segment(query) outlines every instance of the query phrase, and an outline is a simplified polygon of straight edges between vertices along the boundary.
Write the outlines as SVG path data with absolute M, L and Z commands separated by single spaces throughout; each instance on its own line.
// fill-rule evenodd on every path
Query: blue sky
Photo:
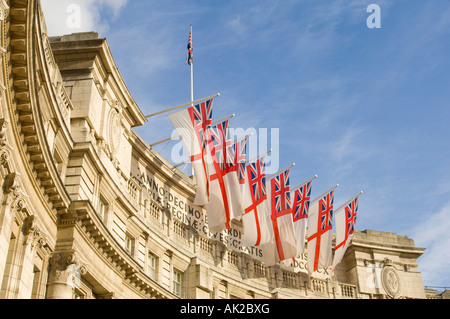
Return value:
M 450 144 L 449 140 L 450 98 L 450 1 L 362 0 L 332 1 L 257 0 L 203 1 L 42 0 L 50 36 L 85 31 L 96 31 L 108 40 L 112 53 L 128 87 L 145 115 L 187 102 L 190 98 L 189 67 L 184 66 L 189 25 L 193 24 L 194 60 L 194 98 L 198 99 L 220 92 L 221 96 L 215 99 L 213 117 L 217 119 L 236 113 L 229 125 L 236 128 L 279 128 L 279 168 L 295 162 L 296 166 L 291 169 L 291 184 L 296 185 L 318 173 L 318 177 L 313 183 L 313 199 L 339 182 L 335 195 L 336 207 L 361 191 L 357 229 L 372 229 L 405 235 L 415 240 L 416 246 L 427 248 L 426 253 L 418 260 L 425 286 L 450 286 Z M 170 136 L 173 128 L 165 114 L 151 119 L 146 125 L 135 130 L 150 144 Z M 366 26 L 367 6 L 373 2 L 381 8 L 381 28 L 371 29 Z M 81 10 L 80 28 L 68 27 L 68 5 L 77 3 Z M 175 141 L 154 147 L 168 159 Z

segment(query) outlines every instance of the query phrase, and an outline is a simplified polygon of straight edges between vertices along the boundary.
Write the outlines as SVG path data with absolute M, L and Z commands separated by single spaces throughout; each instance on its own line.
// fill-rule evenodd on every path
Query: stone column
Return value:
M 80 280 L 79 276 L 86 273 L 86 268 L 82 265 L 81 265 L 74 252 L 70 251 L 71 252 L 63 252 L 55 253 L 50 260 L 50 270 L 47 288 L 47 299 L 72 299 L 74 290 L 77 285 L 77 281 Z

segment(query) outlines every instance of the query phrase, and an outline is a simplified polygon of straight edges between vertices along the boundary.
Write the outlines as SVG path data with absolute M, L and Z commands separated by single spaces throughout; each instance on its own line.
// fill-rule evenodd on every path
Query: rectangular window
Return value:
M 130 236 L 127 233 L 125 236 L 125 249 L 130 255 L 134 256 L 134 239 Z
M 39 297 L 38 295 L 39 291 L 41 275 L 41 273 L 40 268 L 39 270 L 35 264 L 33 267 L 33 277 L 32 294 L 31 299 L 38 299 Z
M 151 279 L 156 280 L 157 268 L 157 257 L 153 254 L 149 252 L 148 255 L 148 274 Z
M 108 207 L 108 205 L 104 200 L 100 199 L 99 204 L 98 210 L 97 212 L 101 220 L 105 223 L 106 223 L 106 219 Z
M 173 273 L 173 293 L 178 296 L 181 296 L 181 288 L 182 278 L 182 274 L 180 271 L 176 270 L 174 270 Z

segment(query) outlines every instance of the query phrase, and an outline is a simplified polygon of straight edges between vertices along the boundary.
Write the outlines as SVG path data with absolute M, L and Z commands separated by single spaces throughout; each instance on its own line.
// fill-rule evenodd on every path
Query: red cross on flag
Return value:
M 213 99 L 210 99 L 185 109 L 181 110 L 168 115 L 168 116 L 181 138 L 184 147 L 189 157 L 197 182 L 197 189 L 196 196 L 194 200 L 194 205 L 205 205 L 209 199 L 209 188 L 208 169 L 206 163 L 206 159 L 207 127 L 211 124 Z
M 287 169 L 270 180 L 268 195 L 270 203 L 270 213 L 272 224 L 272 228 L 274 240 L 261 246 L 263 253 L 263 261 L 268 267 L 276 263 L 276 262 L 295 257 L 296 255 L 296 241 L 293 224 L 293 218 L 291 210 L 290 190 L 289 181 L 289 170 Z
M 348 247 L 353 236 L 358 209 L 358 200 L 359 194 L 350 201 L 343 210 L 338 210 L 335 214 L 336 236 L 336 242 L 335 253 L 332 265 L 332 269 L 335 269 L 336 265 L 340 263 Z
M 224 121 L 208 129 L 208 169 L 210 173 L 210 200 L 206 207 L 209 229 L 212 233 L 216 233 L 224 229 L 229 229 L 231 220 L 236 218 L 242 215 L 244 211 L 242 200 L 241 190 L 238 179 L 238 174 L 236 173 L 237 167 L 230 163 L 228 152 L 232 142 L 228 137 L 228 121 Z
M 334 194 L 334 189 L 332 189 L 311 206 L 308 217 L 308 239 L 307 249 L 308 271 L 311 273 L 319 269 L 323 269 L 331 266 L 332 250 L 332 223 Z
M 272 223 L 270 217 L 270 211 L 267 199 L 265 173 L 263 173 L 265 157 L 263 157 L 256 160 L 256 162 L 250 163 L 246 166 L 245 185 L 243 199 L 243 203 L 245 210 L 243 217 L 242 215 L 243 232 L 243 236 L 240 246 L 258 246 L 273 240 Z
M 305 247 L 306 230 L 309 208 L 311 192 L 311 187 L 312 181 L 310 180 L 303 184 L 301 187 L 297 188 L 293 194 L 293 205 L 292 209 L 294 228 L 295 233 L 297 241 L 297 250 L 296 257 L 304 253 Z

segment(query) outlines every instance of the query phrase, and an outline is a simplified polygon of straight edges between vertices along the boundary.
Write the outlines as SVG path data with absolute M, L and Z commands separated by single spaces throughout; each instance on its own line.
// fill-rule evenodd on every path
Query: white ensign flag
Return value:
M 207 148 L 206 150 L 208 126 L 211 124 L 213 99 L 208 100 L 187 108 L 168 115 L 168 116 L 181 138 L 184 147 L 188 155 L 193 170 L 196 177 L 197 185 L 197 189 L 194 204 L 202 206 L 207 204 L 209 200 L 209 175 L 206 160 Z

